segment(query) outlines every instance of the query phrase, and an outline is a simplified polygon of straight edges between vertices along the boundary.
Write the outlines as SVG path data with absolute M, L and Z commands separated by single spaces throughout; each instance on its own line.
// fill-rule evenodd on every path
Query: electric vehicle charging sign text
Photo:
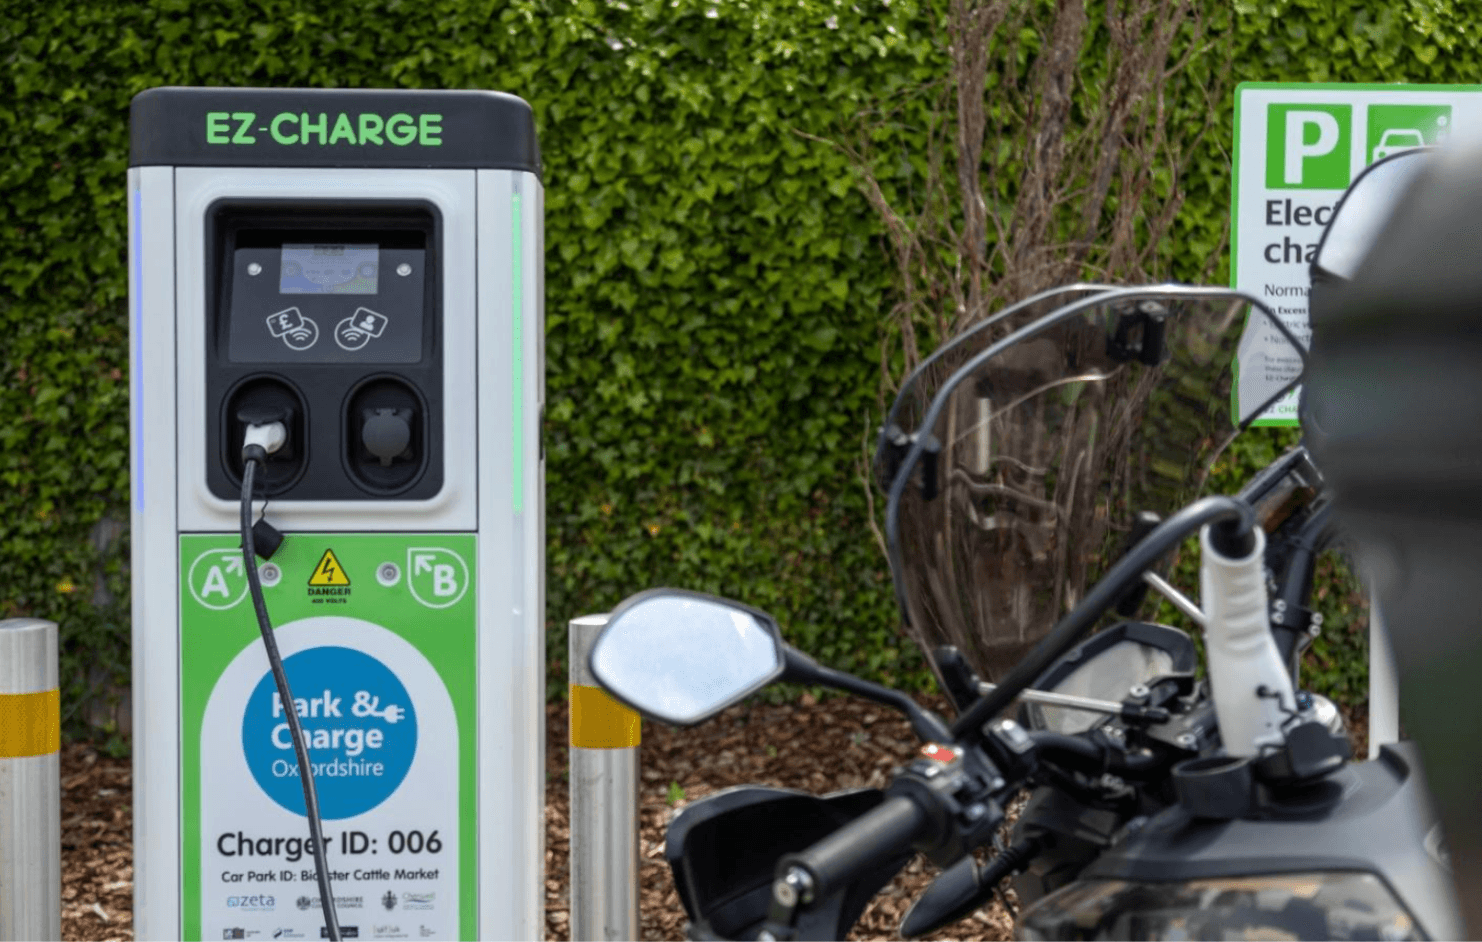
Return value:
M 1231 278 L 1233 287 L 1261 298 L 1301 342 L 1310 347 L 1311 331 L 1308 317 L 1309 267 L 1323 232 L 1342 194 L 1367 164 L 1415 147 L 1441 145 L 1453 137 L 1475 139 L 1482 135 L 1482 86 L 1244 83 L 1236 91 Z M 1296 358 L 1273 355 L 1287 345 L 1272 332 L 1249 328 L 1238 355 L 1241 375 L 1260 374 L 1262 383 L 1291 381 L 1300 367 Z M 1268 410 L 1257 425 L 1297 425 L 1298 392 L 1293 392 Z
M 289 536 L 271 562 L 286 573 L 304 573 L 264 589 L 295 703 L 281 703 L 248 605 L 212 608 L 219 591 L 198 598 L 208 579 L 234 589 L 224 563 L 238 549 L 234 535 L 181 535 L 183 925 L 185 939 L 211 938 L 241 930 L 244 938 L 319 937 L 323 921 L 299 773 L 285 711 L 293 709 L 302 723 L 319 797 L 328 864 L 342 924 L 366 927 L 372 914 L 415 909 L 422 937 L 471 938 L 476 926 L 476 830 L 475 597 L 466 575 L 476 538 L 459 534 L 334 534 L 330 541 L 307 534 Z M 419 599 L 413 577 L 386 581 L 378 576 L 389 560 L 414 558 L 428 555 L 427 566 L 453 566 L 454 599 L 434 609 Z M 328 610 L 304 593 L 307 579 L 354 584 L 356 595 Z M 424 571 L 422 592 L 433 593 L 437 580 Z

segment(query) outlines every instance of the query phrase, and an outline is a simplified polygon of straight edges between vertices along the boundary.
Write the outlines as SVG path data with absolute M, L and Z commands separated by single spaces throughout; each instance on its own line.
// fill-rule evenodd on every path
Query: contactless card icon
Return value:
M 381 337 L 389 323 L 388 317 L 361 306 L 353 315 L 340 321 L 336 327 L 335 338 L 338 345 L 348 351 L 355 351 L 364 347 L 372 339 Z
M 292 307 L 271 315 L 266 320 L 268 328 L 273 337 L 282 339 L 289 348 L 299 352 L 312 348 L 320 335 L 317 325 L 312 319 L 305 317 L 297 307 Z

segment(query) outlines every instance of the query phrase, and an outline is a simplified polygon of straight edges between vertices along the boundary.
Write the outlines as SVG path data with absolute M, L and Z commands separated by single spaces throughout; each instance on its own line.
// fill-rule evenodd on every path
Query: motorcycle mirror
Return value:
M 781 676 L 785 665 L 783 642 L 776 621 L 760 611 L 729 600 L 685 590 L 654 589 L 630 597 L 615 609 L 590 651 L 590 668 L 597 681 L 614 697 L 646 717 L 681 726 L 698 724 L 740 701 Z
M 1324 233 L 1312 266 L 1315 274 L 1323 274 L 1349 280 L 1354 277 L 1383 225 L 1397 206 L 1401 197 L 1422 168 L 1428 164 L 1431 150 L 1417 147 L 1388 157 L 1369 166 L 1350 187 L 1339 202 Z

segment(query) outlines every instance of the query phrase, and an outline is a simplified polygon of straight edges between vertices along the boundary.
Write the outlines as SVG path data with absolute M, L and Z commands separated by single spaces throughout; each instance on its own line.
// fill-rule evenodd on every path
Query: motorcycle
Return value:
M 1016 929 L 1021 938 L 1453 938 L 1462 933 L 1439 835 L 1411 745 L 1384 746 L 1377 761 L 1354 763 L 1336 707 L 1300 687 L 1299 657 L 1320 623 L 1309 606 L 1317 554 L 1334 538 L 1330 496 L 1317 467 L 1298 445 L 1229 496 L 1212 496 L 1236 433 L 1273 412 L 1293 414 L 1306 350 L 1260 299 L 1218 287 L 1076 285 L 1035 296 L 954 338 L 907 378 L 885 424 L 874 464 L 886 501 L 886 537 L 898 601 L 957 715 L 950 724 L 903 693 L 820 665 L 784 642 L 775 619 L 741 603 L 671 588 L 638 593 L 616 608 L 590 654 L 591 672 L 613 696 L 652 720 L 693 726 L 777 681 L 834 687 L 902 711 L 923 746 L 886 786 L 820 796 L 748 785 L 692 803 L 670 823 L 665 852 L 695 939 L 843 939 L 871 899 L 919 851 L 943 871 L 903 919 L 901 934 L 916 938 L 974 912 L 1011 876 L 1023 907 Z M 1186 542 L 1197 536 L 1199 604 L 1172 584 L 1191 567 Z M 998 838 L 1011 799 L 1030 793 L 1006 843 Z M 1208 669 L 1201 678 L 1193 632 L 1202 633 Z M 1152 592 L 1159 598 L 1151 621 L 1138 619 Z

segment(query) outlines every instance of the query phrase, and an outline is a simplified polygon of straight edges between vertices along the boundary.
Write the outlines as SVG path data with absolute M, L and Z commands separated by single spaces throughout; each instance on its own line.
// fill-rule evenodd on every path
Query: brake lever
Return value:
M 987 902 L 993 896 L 1001 880 L 1022 870 L 1041 849 L 1038 839 L 1031 838 L 1014 843 L 1001 854 L 982 866 L 970 855 L 941 873 L 915 902 L 902 920 L 898 931 L 905 938 L 917 938 L 969 915 Z

